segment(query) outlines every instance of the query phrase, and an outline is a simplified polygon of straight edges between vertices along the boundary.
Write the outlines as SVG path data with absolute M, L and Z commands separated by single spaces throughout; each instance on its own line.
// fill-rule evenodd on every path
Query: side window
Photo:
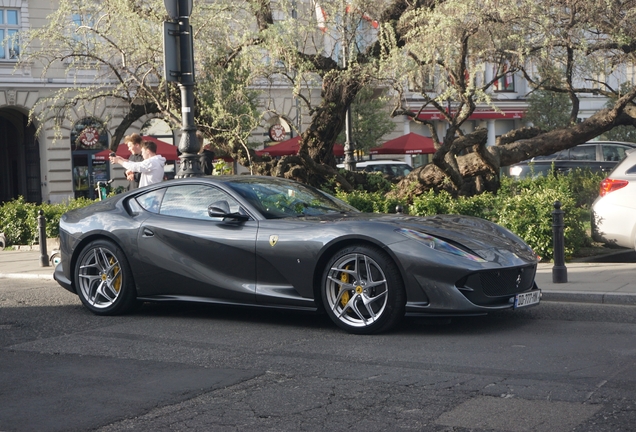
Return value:
M 165 192 L 165 189 L 159 189 L 144 194 L 139 196 L 135 198 L 136 202 L 145 210 L 154 213 L 159 213 L 161 202 Z
M 385 165 L 384 168 L 384 173 L 391 176 L 396 176 L 395 171 L 394 169 L 395 165 Z
M 578 146 L 570 149 L 570 160 L 579 160 L 596 161 L 596 146 Z
M 625 152 L 626 148 L 622 146 L 612 145 L 601 145 L 602 151 L 603 161 L 618 161 L 622 160 L 625 156 Z
M 401 176 L 405 176 L 409 174 L 411 170 L 405 165 L 397 165 L 395 166 L 394 166 L 396 174 L 396 175 Z
M 230 208 L 230 212 L 238 212 L 240 207 L 238 202 L 225 192 L 215 187 L 203 185 L 182 185 L 167 188 L 159 213 L 163 215 L 175 216 L 192 219 L 207 220 L 212 220 L 208 214 L 208 206 L 213 203 L 219 201 L 226 201 Z M 220 218 L 214 218 L 215 221 Z

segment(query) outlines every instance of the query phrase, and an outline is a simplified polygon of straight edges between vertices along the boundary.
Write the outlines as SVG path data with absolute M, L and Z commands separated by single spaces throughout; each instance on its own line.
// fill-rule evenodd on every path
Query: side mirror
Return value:
M 208 215 L 215 218 L 220 217 L 226 219 L 231 219 L 241 221 L 245 221 L 249 219 L 249 215 L 237 212 L 231 213 L 230 208 L 228 202 L 224 200 L 220 200 L 213 203 L 208 206 Z

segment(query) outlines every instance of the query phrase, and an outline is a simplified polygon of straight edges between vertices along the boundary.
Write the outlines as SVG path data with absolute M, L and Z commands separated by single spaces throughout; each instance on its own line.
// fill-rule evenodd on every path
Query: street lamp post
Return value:
M 164 42 L 166 69 L 166 81 L 178 81 L 181 94 L 182 133 L 178 148 L 181 153 L 180 157 L 181 161 L 179 172 L 174 176 L 178 178 L 203 176 L 198 155 L 200 144 L 196 135 L 197 130 L 194 120 L 194 65 L 192 31 L 189 20 L 192 9 L 192 0 L 163 0 L 172 22 L 167 24 L 168 29 L 164 34 L 164 41 L 169 40 L 171 36 L 178 39 L 177 51 L 178 71 L 171 71 L 168 62 L 175 57 L 168 55 L 168 44 Z
M 344 168 L 349 171 L 354 171 L 356 168 L 356 161 L 354 157 L 355 145 L 351 140 L 351 106 L 349 105 L 345 113 L 345 133 L 344 156 L 345 154 L 344 163 Z M 347 29 L 348 23 L 348 15 L 346 2 L 343 9 L 343 41 L 342 46 L 343 68 L 348 69 L 347 49 L 348 39 Z

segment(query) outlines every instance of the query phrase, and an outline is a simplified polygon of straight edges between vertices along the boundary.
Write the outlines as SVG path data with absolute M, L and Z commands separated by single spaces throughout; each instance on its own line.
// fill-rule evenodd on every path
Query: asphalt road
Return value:
M 261 310 L 185 305 L 146 305 L 135 315 L 119 317 L 96 317 L 84 309 L 77 298 L 51 282 L 39 280 L 0 280 L 0 431 L 117 431 L 140 430 L 167 431 L 303 431 L 383 431 L 387 430 L 456 431 L 633 431 L 636 419 L 636 308 L 627 306 L 554 303 L 545 302 L 529 310 L 502 313 L 486 317 L 445 320 L 408 319 L 394 332 L 373 336 L 353 336 L 340 331 L 325 316 Z

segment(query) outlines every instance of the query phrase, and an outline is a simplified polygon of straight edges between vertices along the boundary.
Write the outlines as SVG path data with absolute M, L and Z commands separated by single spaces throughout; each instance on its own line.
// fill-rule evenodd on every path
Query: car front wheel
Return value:
M 330 260 L 323 274 L 321 296 L 328 315 L 338 326 L 351 333 L 362 334 L 370 334 L 388 330 L 392 327 L 404 316 L 405 294 L 402 279 L 396 266 L 387 254 L 377 248 L 361 245 L 343 248 Z
M 79 296 L 83 304 L 94 313 L 100 315 L 115 315 L 125 313 L 132 309 L 136 304 L 136 291 L 129 265 L 122 250 L 110 241 L 102 240 L 97 240 L 88 244 L 81 252 L 76 263 L 74 274 L 75 282 Z

